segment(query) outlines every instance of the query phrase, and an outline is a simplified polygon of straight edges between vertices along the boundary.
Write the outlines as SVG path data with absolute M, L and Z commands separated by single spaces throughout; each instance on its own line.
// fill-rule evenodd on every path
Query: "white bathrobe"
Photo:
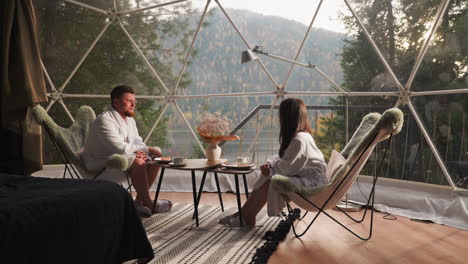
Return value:
M 322 153 L 317 147 L 313 138 L 309 133 L 299 132 L 292 140 L 284 152 L 283 157 L 273 156 L 268 162 L 271 166 L 271 175 L 262 175 L 254 185 L 254 189 L 256 189 L 263 185 L 266 181 L 270 180 L 272 176 L 276 174 L 291 177 L 293 182 L 299 185 L 310 187 L 314 187 L 328 183 L 326 175 L 326 163 Z M 270 186 L 268 193 L 267 210 L 269 216 L 277 216 L 286 205 L 284 200 L 277 191 Z
M 82 156 L 83 161 L 87 169 L 91 171 L 98 171 L 105 167 L 107 159 L 114 154 L 120 154 L 126 156 L 130 166 L 135 156 L 135 151 L 143 151 L 148 153 L 148 148 L 139 135 L 135 120 L 129 116 L 124 120 L 118 112 L 113 107 L 109 107 L 109 109 L 98 115 L 91 128 L 88 137 Z M 125 180 L 121 171 L 114 169 L 106 169 L 98 178 L 112 181 L 121 182 Z

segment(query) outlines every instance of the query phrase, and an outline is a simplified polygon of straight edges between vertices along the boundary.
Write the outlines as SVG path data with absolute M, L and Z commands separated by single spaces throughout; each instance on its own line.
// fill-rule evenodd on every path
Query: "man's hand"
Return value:
M 260 167 L 260 169 L 263 175 L 265 176 L 269 176 L 271 171 L 271 167 L 269 163 L 264 163 L 266 164 L 262 164 Z
M 135 154 L 136 154 L 136 158 L 138 158 L 142 159 L 146 161 L 148 158 L 145 152 L 143 151 L 136 151 Z
M 150 156 L 162 157 L 162 153 L 154 148 L 149 147 L 148 150 Z

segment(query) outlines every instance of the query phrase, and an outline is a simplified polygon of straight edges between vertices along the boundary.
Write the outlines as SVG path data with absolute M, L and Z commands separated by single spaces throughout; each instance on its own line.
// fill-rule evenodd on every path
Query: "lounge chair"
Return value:
M 288 200 L 292 201 L 299 207 L 307 211 L 317 212 L 307 227 L 302 233 L 298 234 L 294 225 L 292 225 L 295 236 L 300 237 L 305 234 L 321 213 L 326 215 L 350 232 L 362 240 L 366 240 L 370 239 L 372 235 L 373 219 L 373 210 L 371 209 L 371 218 L 369 231 L 369 235 L 365 237 L 358 235 L 345 225 L 330 215 L 326 210 L 335 207 L 341 200 L 355 180 L 364 166 L 375 147 L 377 143 L 386 139 L 391 138 L 387 144 L 387 148 L 392 136 L 400 132 L 403 124 L 404 117 L 402 111 L 396 108 L 386 110 L 382 115 L 376 113 L 372 113 L 365 116 L 360 125 L 351 139 L 340 154 L 336 152 L 332 154 L 329 165 L 334 164 L 332 168 L 327 166 L 327 170 L 331 175 L 329 183 L 320 187 L 310 188 L 303 186 L 297 185 L 291 181 L 289 177 L 278 175 L 273 175 L 271 185 L 276 190 Z M 367 205 L 362 217 L 362 219 L 355 219 L 345 212 L 341 211 L 355 222 L 362 222 L 366 215 L 368 209 L 374 206 L 375 186 L 379 176 L 377 172 L 373 179 L 373 185 L 367 201 Z M 295 213 L 289 203 L 287 204 L 290 215 Z M 332 162 L 332 160 L 341 158 L 343 162 Z

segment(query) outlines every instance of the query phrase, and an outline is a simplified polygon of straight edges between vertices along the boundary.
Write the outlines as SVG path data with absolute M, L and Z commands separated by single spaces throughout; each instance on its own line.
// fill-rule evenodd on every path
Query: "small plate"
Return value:
M 228 169 L 241 170 L 246 170 L 250 169 L 255 166 L 255 164 L 243 163 L 240 164 L 236 163 L 226 163 L 228 164 L 223 163 L 222 166 Z
M 156 157 L 158 158 L 154 158 L 153 160 L 158 162 L 159 163 L 167 164 L 171 162 L 172 161 L 172 157 L 170 160 L 162 160 L 162 158 L 160 157 Z
M 167 164 L 170 164 L 168 165 L 175 167 L 180 167 L 188 165 L 186 164 L 188 163 L 183 162 L 185 163 L 179 164 L 175 164 L 171 162 Z

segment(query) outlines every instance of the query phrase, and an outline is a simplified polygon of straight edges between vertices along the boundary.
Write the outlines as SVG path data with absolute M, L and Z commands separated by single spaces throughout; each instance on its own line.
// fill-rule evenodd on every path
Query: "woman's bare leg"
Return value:
M 247 225 L 254 226 L 256 222 L 256 216 L 264 206 L 266 204 L 268 196 L 268 192 L 270 181 L 267 181 L 257 189 L 252 191 L 248 199 L 245 203 L 242 208 L 242 215 Z

